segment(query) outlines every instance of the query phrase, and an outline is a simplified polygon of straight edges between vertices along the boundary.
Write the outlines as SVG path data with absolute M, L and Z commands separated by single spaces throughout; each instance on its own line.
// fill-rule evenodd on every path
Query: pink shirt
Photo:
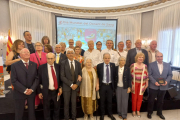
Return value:
M 37 70 L 40 65 L 47 63 L 46 55 L 47 53 L 41 52 L 41 60 L 37 52 L 30 54 L 30 61 L 35 62 L 37 64 Z M 38 58 L 38 61 L 37 58 Z M 36 57 L 37 56 L 37 57 Z M 39 62 L 38 62 L 39 61 Z

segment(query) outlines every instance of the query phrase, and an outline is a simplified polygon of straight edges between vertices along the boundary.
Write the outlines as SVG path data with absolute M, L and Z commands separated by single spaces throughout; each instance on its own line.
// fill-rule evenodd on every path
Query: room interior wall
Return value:
M 8 35 L 8 31 L 11 27 L 10 21 L 10 17 L 9 4 L 9 0 L 0 0 L 0 35 L 6 36 Z M 6 51 L 7 45 L 2 43 L 3 42 L 1 39 L 0 43 L 1 41 L 0 48 L 0 56 L 3 56 L 3 61 L 7 60 L 6 59 Z

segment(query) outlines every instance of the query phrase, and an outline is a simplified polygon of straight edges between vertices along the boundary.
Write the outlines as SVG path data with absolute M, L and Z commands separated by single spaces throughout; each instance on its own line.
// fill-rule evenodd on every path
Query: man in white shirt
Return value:
M 100 51 L 95 49 L 94 48 L 94 41 L 90 40 L 89 42 L 88 40 L 88 45 L 89 49 L 86 51 L 85 51 L 84 55 L 84 59 L 88 58 L 87 57 L 92 59 L 92 64 L 95 69 L 96 69 L 97 65 L 98 63 L 99 65 L 99 61 Z
M 157 114 L 161 119 L 165 119 L 165 118 L 162 113 L 163 103 L 164 98 L 165 94 L 168 89 L 169 84 L 172 78 L 172 74 L 171 67 L 169 63 L 163 62 L 163 54 L 159 52 L 157 52 L 156 55 L 156 61 L 149 64 L 149 70 L 148 68 L 149 76 L 149 91 L 148 108 L 148 112 L 147 116 L 150 120 L 152 117 L 154 102 L 155 98 L 157 98 Z
M 74 40 L 73 39 L 69 39 L 68 43 L 69 45 L 70 46 L 66 48 L 66 50 L 70 48 L 73 49 L 74 49 Z
M 39 96 L 39 98 L 44 100 L 43 101 L 44 120 L 49 120 L 51 119 L 50 114 L 50 110 L 49 108 L 51 101 L 52 100 L 54 104 L 54 109 L 53 120 L 59 120 L 60 100 L 59 102 L 58 97 L 60 97 L 62 93 L 62 89 L 61 85 L 62 83 L 60 79 L 60 68 L 59 64 L 56 64 L 55 61 L 55 54 L 53 53 L 49 53 L 46 55 L 47 61 L 47 63 L 40 66 L 38 70 L 39 71 L 38 73 L 40 84 L 43 86 L 41 90 L 39 86 L 38 92 Z
M 100 63 L 103 63 L 103 57 L 104 53 L 109 53 L 111 57 L 110 62 L 115 64 L 117 67 L 118 63 L 117 65 L 118 57 L 116 56 L 119 56 L 116 51 L 112 50 L 113 41 L 111 40 L 107 40 L 106 43 L 107 49 L 102 50 L 101 53 L 100 59 Z
M 127 54 L 127 52 L 123 50 L 124 46 L 123 40 L 122 42 L 121 40 L 118 44 L 118 48 L 117 52 L 118 54 L 118 58 L 120 58 L 122 56 L 126 58 Z M 118 61 L 117 60 L 117 62 L 118 62 Z
M 149 63 L 156 61 L 155 55 L 158 51 L 159 52 L 156 48 L 157 48 L 157 41 L 153 40 L 153 42 L 152 40 L 149 46 L 151 47 L 147 50 L 148 53 Z

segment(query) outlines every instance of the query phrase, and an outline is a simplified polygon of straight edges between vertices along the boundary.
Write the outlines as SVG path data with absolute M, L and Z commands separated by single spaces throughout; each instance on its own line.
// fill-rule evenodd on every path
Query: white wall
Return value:
M 7 33 L 6 37 L 8 35 L 8 31 L 11 27 L 10 23 L 10 19 L 9 4 L 9 0 L 0 0 L 0 35 Z M 5 45 L 1 43 L 0 46 L 0 56 L 3 56 L 1 55 L 6 56 L 6 49 L 6 45 Z M 7 57 L 4 57 L 4 62 L 5 60 L 5 58 Z M 2 42 L 1 40 L 0 42 Z

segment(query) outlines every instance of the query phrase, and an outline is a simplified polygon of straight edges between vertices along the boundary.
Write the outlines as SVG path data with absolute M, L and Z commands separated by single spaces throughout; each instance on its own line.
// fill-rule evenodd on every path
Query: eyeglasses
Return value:
M 101 44 L 96 44 L 99 45 L 103 45 Z
M 55 58 L 46 58 L 49 60 L 53 60 Z
M 73 53 L 65 53 L 68 54 L 75 54 Z
M 43 46 L 41 45 L 34 45 L 37 47 Z

